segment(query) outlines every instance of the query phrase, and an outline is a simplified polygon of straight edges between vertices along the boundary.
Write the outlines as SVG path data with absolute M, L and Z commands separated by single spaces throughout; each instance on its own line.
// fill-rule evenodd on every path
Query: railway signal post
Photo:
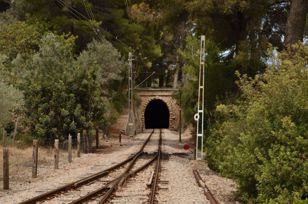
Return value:
M 128 74 L 128 123 L 126 129 L 126 134 L 130 136 L 133 136 L 135 132 L 135 122 L 134 111 L 133 92 L 134 87 L 133 80 L 133 56 L 131 52 L 129 52 L 128 63 L 129 61 Z
M 204 79 L 205 59 L 205 36 L 203 35 L 201 36 L 200 51 L 200 58 L 199 77 L 198 97 L 198 111 L 195 115 L 194 118 L 197 123 L 197 127 L 196 146 L 196 151 L 195 156 L 196 160 L 200 160 L 203 159 L 203 146 L 204 126 Z

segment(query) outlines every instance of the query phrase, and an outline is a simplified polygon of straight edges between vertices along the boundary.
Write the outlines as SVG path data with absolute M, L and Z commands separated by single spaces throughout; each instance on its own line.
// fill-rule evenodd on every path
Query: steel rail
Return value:
M 67 192 L 71 190 L 74 190 L 82 186 L 90 183 L 109 174 L 111 172 L 123 166 L 134 159 L 136 156 L 142 154 L 143 152 L 139 150 L 139 151 L 132 156 L 131 156 L 127 159 L 111 167 L 87 177 L 71 183 L 65 185 L 57 188 L 29 199 L 25 201 L 20 202 L 19 204 L 35 204 L 38 202 L 48 200 L 54 197 L 59 194 Z M 154 132 L 154 130 L 153 130 L 147 139 L 143 144 L 141 148 L 143 150 L 146 144 L 147 144 L 151 137 Z
M 160 157 L 161 147 L 162 142 L 161 139 L 161 129 L 160 132 L 158 147 L 158 151 L 154 157 L 145 164 L 140 167 L 136 170 L 130 173 L 130 171 L 134 164 L 136 160 L 131 162 L 131 164 L 121 176 L 119 177 L 118 182 L 113 185 L 106 194 L 104 194 L 100 201 L 97 203 L 101 204 L 105 203 L 109 199 L 113 192 L 117 190 L 119 186 L 123 185 L 127 180 L 128 178 L 134 175 L 148 167 L 152 163 L 157 159 Z
M 130 172 L 136 162 L 136 161 L 139 157 L 137 154 L 133 161 L 132 159 L 130 164 L 125 171 L 114 184 L 107 192 L 107 193 L 103 195 L 103 196 L 98 203 L 101 204 L 105 203 L 110 197 L 111 196 L 113 192 L 117 190 L 119 186 L 122 186 L 132 174 Z M 140 168 L 139 168 L 140 170 L 135 173 L 137 173 L 142 170 L 148 166 L 153 162 L 156 157 L 156 156 L 147 163 Z M 159 141 L 159 145 L 158 149 L 160 149 L 160 143 Z M 161 132 L 160 130 L 160 134 L 161 136 Z
M 206 197 L 210 202 L 212 204 L 219 204 L 219 203 L 214 196 L 200 175 L 198 170 L 193 170 L 193 173 L 196 180 L 198 184 L 198 186 L 203 188 L 204 189 L 204 193 Z
M 74 201 L 70 202 L 70 204 L 78 204 L 83 203 L 87 201 L 100 194 L 104 193 L 102 198 L 100 199 L 99 203 L 103 203 L 107 201 L 109 199 L 113 192 L 117 190 L 119 186 L 123 184 L 128 178 L 129 177 L 133 175 L 130 171 L 133 167 L 136 161 L 143 153 L 143 151 L 145 147 L 151 138 L 154 132 L 154 130 L 153 130 L 150 135 L 144 143 L 140 149 L 135 155 L 123 173 L 118 177 L 113 180 L 107 184 L 106 184 L 100 188 L 85 195 Z M 142 170 L 152 162 L 148 162 L 148 163 L 137 170 L 133 173 L 135 174 Z
M 149 202 L 150 204 L 154 204 L 155 202 L 156 197 L 156 193 L 158 188 L 159 175 L 161 168 L 161 152 L 162 136 L 162 131 L 160 130 L 159 142 L 159 146 L 155 169 L 154 173 L 154 177 L 151 189 L 150 197 Z
M 114 182 L 120 179 L 121 178 L 117 178 L 115 179 L 111 181 L 107 184 L 96 190 L 90 193 L 83 197 L 79 198 L 79 199 L 72 202 L 69 204 L 76 204 L 85 202 L 98 195 L 106 192 L 112 188 L 107 186 Z M 133 176 L 137 174 L 138 173 L 143 170 L 156 160 L 157 156 L 157 153 L 153 158 L 143 165 L 134 171 L 128 174 L 128 178 Z M 109 198 L 108 196 L 107 200 Z M 105 200 L 104 202 L 106 202 Z

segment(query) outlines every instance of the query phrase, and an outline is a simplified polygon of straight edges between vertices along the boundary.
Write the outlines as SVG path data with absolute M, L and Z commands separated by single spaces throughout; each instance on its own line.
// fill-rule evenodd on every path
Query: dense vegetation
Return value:
M 241 96 L 233 103 L 216 105 L 215 121 L 208 133 L 207 144 L 208 148 L 206 149 L 209 163 L 212 168 L 219 170 L 225 175 L 229 176 L 238 182 L 243 197 L 247 201 L 250 195 L 256 196 L 258 203 L 306 203 L 301 199 L 307 199 L 307 170 L 308 164 L 307 160 L 308 136 L 308 71 L 307 67 L 308 59 L 308 46 L 293 46 L 293 51 L 285 51 L 280 55 L 281 65 L 277 67 L 273 66 L 268 68 L 264 74 L 257 75 L 252 79 L 243 74 L 238 81 L 241 92 Z
M 308 4 L 306 0 L 159 0 L 155 1 L 145 0 L 124 1 L 120 0 L 20 0 L 16 1 L 0 0 L 0 126 L 12 131 L 18 123 L 19 138 L 36 137 L 47 144 L 55 138 L 65 139 L 69 132 L 75 136 L 78 131 L 99 128 L 105 131 L 121 111 L 125 103 L 126 83 L 126 65 L 124 61 L 130 51 L 134 53 L 134 69 L 136 85 L 154 71 L 154 75 L 141 86 L 155 86 L 180 87 L 179 94 L 186 122 L 191 124 L 196 107 L 199 54 L 199 35 L 206 34 L 205 102 L 207 119 L 206 124 L 207 129 L 205 151 L 210 166 L 225 175 L 234 179 L 239 185 L 239 193 L 243 202 L 275 203 L 306 203 L 308 195 L 307 178 L 308 121 L 307 30 L 307 18 Z
M 205 104 L 207 108 L 207 129 L 205 137 L 205 147 L 206 157 L 210 167 L 235 180 L 239 186 L 239 196 L 243 202 L 262 203 L 306 203 L 308 198 L 307 173 L 308 164 L 307 159 L 308 129 L 307 125 L 308 101 L 307 89 L 308 75 L 307 69 L 308 61 L 308 45 L 294 44 L 303 40 L 307 26 L 304 22 L 299 22 L 293 30 L 302 30 L 295 34 L 296 38 L 288 35 L 292 32 L 286 29 L 294 18 L 299 21 L 307 16 L 307 4 L 303 4 L 299 10 L 306 8 L 303 16 L 292 17 L 292 7 L 300 4 L 294 0 L 291 5 L 286 0 L 278 3 L 274 1 L 223 1 L 222 5 L 210 0 L 188 2 L 188 10 L 192 9 L 197 20 L 195 29 L 206 33 L 206 48 L 207 52 L 205 78 Z M 184 63 L 183 68 L 185 82 L 181 91 L 185 119 L 191 122 L 196 109 L 196 92 L 190 90 L 197 90 L 199 54 L 194 50 L 198 49 L 199 39 L 193 35 L 188 35 L 184 47 L 178 49 L 178 54 Z
M 121 111 L 125 101 L 123 97 L 124 92 L 118 89 L 124 85 L 121 81 L 126 65 L 122 60 L 120 54 L 113 45 L 102 37 L 89 42 L 82 52 L 76 52 L 76 43 L 77 37 L 71 34 L 59 34 L 51 31 L 37 21 L 20 21 L 15 19 L 10 23 L 3 26 L 0 32 L 1 62 L 1 111 L 1 126 L 9 123 L 8 115 L 10 110 L 14 112 L 15 119 L 22 118 L 20 128 L 24 134 L 39 138 L 45 143 L 52 143 L 54 138 L 65 139 L 69 133 L 75 135 L 84 129 L 89 130 L 99 128 L 105 130 L 116 119 L 117 113 Z

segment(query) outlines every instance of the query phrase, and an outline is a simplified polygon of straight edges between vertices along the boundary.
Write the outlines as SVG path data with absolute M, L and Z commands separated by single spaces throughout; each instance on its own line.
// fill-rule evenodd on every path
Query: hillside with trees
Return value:
M 134 78 L 137 85 L 153 72 L 152 77 L 141 85 L 145 87 L 173 87 L 179 90 L 175 96 L 181 103 L 186 125 L 195 124 L 193 117 L 196 111 L 198 83 L 199 55 L 199 35 L 206 35 L 205 95 L 206 119 L 205 149 L 207 162 L 211 168 L 236 181 L 239 186 L 239 198 L 244 203 L 307 203 L 308 195 L 308 52 L 308 0 L 156 0 L 102 0 L 0 0 L 0 129 L 4 128 L 15 138 L 14 129 L 18 129 L 17 140 L 28 141 L 32 138 L 39 138 L 44 145 L 50 145 L 55 138 L 66 140 L 68 134 L 75 136 L 84 130 L 90 134 L 95 130 L 103 130 L 106 134 L 110 125 L 114 123 L 127 104 L 127 59 L 129 51 L 134 54 Z

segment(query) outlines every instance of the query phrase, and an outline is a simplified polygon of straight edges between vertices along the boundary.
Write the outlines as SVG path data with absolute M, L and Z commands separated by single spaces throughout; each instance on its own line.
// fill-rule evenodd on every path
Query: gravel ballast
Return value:
M 163 140 L 162 144 L 163 158 L 161 165 L 161 171 L 159 179 L 159 187 L 156 196 L 158 203 L 182 204 L 205 204 L 209 203 L 204 194 L 203 189 L 198 186 L 193 175 L 193 169 L 198 169 L 202 177 L 214 195 L 220 203 L 236 203 L 234 200 L 234 195 L 236 191 L 236 186 L 233 181 L 219 176 L 208 168 L 205 161 L 195 161 L 191 160 L 193 157 L 192 150 L 183 150 L 183 144 L 187 143 L 192 147 L 192 136 L 188 130 L 182 134 L 182 143 L 178 143 L 178 133 L 170 130 L 163 130 Z M 90 154 L 82 154 L 81 158 L 74 157 L 73 163 L 69 164 L 62 158 L 60 169 L 54 170 L 52 165 L 40 166 L 38 178 L 34 179 L 29 178 L 12 183 L 11 190 L 7 191 L 0 190 L 0 203 L 13 204 L 20 202 L 38 195 L 47 191 L 85 177 L 103 170 L 124 160 L 140 149 L 141 145 L 148 136 L 151 131 L 148 130 L 144 133 L 139 134 L 132 138 L 123 136 L 122 142 L 122 146 L 118 145 L 117 138 L 111 138 L 100 153 Z M 147 203 L 150 188 L 146 185 L 154 169 L 154 162 L 151 166 L 129 179 L 125 185 L 119 189 L 108 203 L 121 204 L 130 204 Z M 159 135 L 157 129 L 144 150 L 149 154 L 136 163 L 136 168 L 149 159 L 153 153 L 157 151 Z M 67 203 L 71 201 L 65 202 L 65 198 L 60 197 L 43 203 Z M 28 168 L 24 175 L 29 176 Z M 79 197 L 78 192 L 73 193 L 78 195 L 72 197 Z M 53 160 L 48 162 L 52 164 Z

